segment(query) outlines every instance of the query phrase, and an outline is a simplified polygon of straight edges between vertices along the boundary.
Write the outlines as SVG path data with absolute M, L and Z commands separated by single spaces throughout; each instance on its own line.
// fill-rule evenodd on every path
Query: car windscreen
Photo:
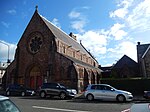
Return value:
M 13 102 L 12 102 L 8 99 L 6 100 L 4 100 L 0 101 L 0 112 L 21 112 Z
M 60 88 L 65 88 L 66 90 L 66 87 L 62 84 L 60 84 Z

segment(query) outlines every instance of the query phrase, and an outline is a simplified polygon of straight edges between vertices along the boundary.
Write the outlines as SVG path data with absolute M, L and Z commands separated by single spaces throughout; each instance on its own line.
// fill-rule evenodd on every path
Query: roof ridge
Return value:
M 79 44 L 79 43 L 80 42 L 76 41 L 65 32 L 60 28 L 54 24 L 45 17 L 40 14 L 39 15 L 40 17 L 44 19 L 52 25 L 62 32 L 66 35 L 71 39 Z

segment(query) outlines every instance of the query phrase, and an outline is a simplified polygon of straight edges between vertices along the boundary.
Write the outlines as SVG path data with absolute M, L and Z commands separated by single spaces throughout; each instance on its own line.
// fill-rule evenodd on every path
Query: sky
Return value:
M 34 13 L 36 5 L 38 6 L 38 10 L 39 14 L 43 16 L 54 24 L 68 34 L 72 32 L 77 36 L 77 40 L 79 43 L 80 39 L 82 43 L 86 48 L 94 56 L 101 66 L 110 66 L 114 64 L 124 55 L 126 55 L 137 62 L 137 53 L 136 48 L 137 42 L 141 42 L 141 44 L 146 44 L 150 43 L 150 22 L 149 24 L 150 18 L 150 0 L 0 0 L 0 62 L 6 62 L 8 58 L 8 50 L 9 52 L 9 59 L 12 61 L 15 55 L 15 50 L 20 39 L 31 18 Z

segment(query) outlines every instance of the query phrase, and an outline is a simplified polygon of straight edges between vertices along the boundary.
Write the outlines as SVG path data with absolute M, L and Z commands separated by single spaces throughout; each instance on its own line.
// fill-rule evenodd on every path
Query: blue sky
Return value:
M 150 31 L 150 23 L 149 25 L 150 17 L 150 0 L 0 0 L 0 61 L 4 63 L 7 59 L 8 51 L 7 43 L 10 47 L 10 51 L 9 56 L 12 62 L 14 57 L 16 46 L 21 37 L 33 14 L 35 10 L 35 6 L 38 5 L 38 10 L 40 15 L 44 16 L 46 18 L 61 29 L 68 34 L 72 32 L 77 36 L 78 42 L 82 39 L 82 44 L 91 52 L 102 66 L 108 66 L 113 64 L 121 58 L 125 54 L 131 58 L 136 61 L 137 59 L 137 53 L 136 48 L 137 42 L 141 42 L 141 44 L 146 44 L 150 42 L 150 37 L 149 39 Z

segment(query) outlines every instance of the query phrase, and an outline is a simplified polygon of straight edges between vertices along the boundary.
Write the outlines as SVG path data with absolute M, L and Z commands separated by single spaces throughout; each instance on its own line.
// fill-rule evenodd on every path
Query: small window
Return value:
M 64 45 L 63 48 L 63 52 L 65 55 L 66 50 Z
M 112 88 L 108 86 L 102 86 L 102 90 L 109 90 L 109 92 Z
M 93 89 L 97 89 L 97 87 L 98 86 L 94 85 L 90 88 Z
M 73 50 L 73 57 L 75 57 L 75 52 Z

